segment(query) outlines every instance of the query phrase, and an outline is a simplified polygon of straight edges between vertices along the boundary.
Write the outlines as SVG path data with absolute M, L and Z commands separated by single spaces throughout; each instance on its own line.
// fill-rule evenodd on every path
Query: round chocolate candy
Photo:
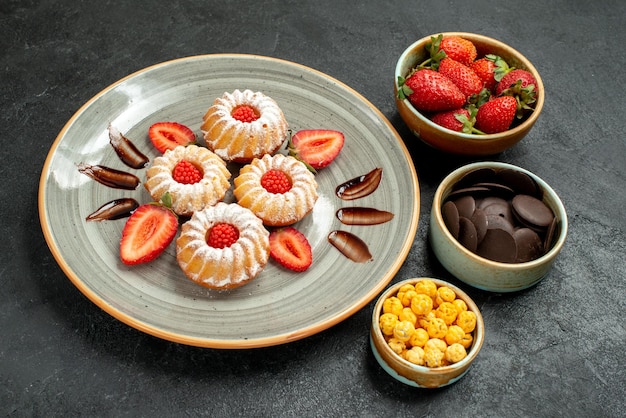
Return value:
M 466 248 L 470 251 L 476 252 L 477 248 L 477 234 L 476 229 L 473 223 L 468 219 L 463 217 L 459 217 L 459 223 L 460 227 L 458 241 Z
M 540 199 L 542 196 L 541 189 L 535 180 L 531 177 L 528 174 L 511 169 L 503 169 L 497 173 L 497 177 L 507 184 L 518 194 L 525 194 L 536 197 Z
M 515 218 L 514 217 L 509 203 L 505 201 L 503 202 L 499 202 L 493 203 L 487 206 L 483 206 L 481 209 L 485 212 L 486 215 L 493 215 L 498 216 L 503 218 L 510 223 L 513 223 Z
M 540 200 L 529 195 L 516 195 L 512 200 L 511 205 L 514 213 L 520 221 L 532 227 L 533 226 L 541 228 L 547 228 L 554 219 L 554 214 L 548 206 Z
M 480 256 L 494 261 L 506 263 L 515 263 L 517 251 L 515 239 L 510 233 L 502 229 L 489 229 L 480 245 L 477 248 L 476 253 Z
M 445 224 L 448 229 L 455 239 L 458 239 L 459 233 L 459 215 L 458 210 L 455 204 L 451 201 L 447 201 L 442 207 L 442 217 Z
M 448 199 L 454 199 L 463 196 L 467 195 L 478 196 L 483 195 L 487 195 L 491 192 L 489 188 L 485 187 L 469 187 L 455 190 L 448 195 Z
M 476 204 L 478 208 L 483 208 L 492 204 L 497 203 L 503 205 L 507 205 L 508 201 L 500 197 L 494 196 L 488 196 L 478 200 Z
M 469 219 L 474 212 L 476 206 L 474 197 L 467 195 L 456 199 L 453 202 L 458 210 L 459 216 L 461 216 Z
M 506 231 L 511 235 L 514 231 L 515 227 L 510 221 L 503 217 L 496 215 L 491 215 L 487 214 L 486 217 L 487 225 L 487 229 L 501 229 Z
M 488 223 L 487 218 L 484 211 L 478 208 L 474 212 L 470 218 L 471 221 L 474 225 L 476 229 L 477 235 L 477 239 L 478 245 L 483 240 L 486 233 L 488 227 Z
M 530 261 L 540 257 L 543 253 L 543 244 L 541 239 L 536 232 L 529 228 L 519 228 L 513 233 L 513 237 L 516 243 L 517 251 L 515 262 L 521 263 Z
M 496 194 L 504 197 L 509 198 L 515 194 L 514 190 L 510 187 L 504 184 L 494 183 L 483 182 L 481 183 L 476 183 L 473 187 L 485 187 L 489 189 Z
M 554 237 L 556 230 L 557 221 L 556 216 L 546 230 L 544 239 L 543 243 L 544 253 L 547 253 L 552 247 Z
M 470 172 L 466 174 L 456 183 L 455 188 L 465 188 L 480 182 L 490 182 L 496 178 L 496 171 L 491 168 L 481 168 Z

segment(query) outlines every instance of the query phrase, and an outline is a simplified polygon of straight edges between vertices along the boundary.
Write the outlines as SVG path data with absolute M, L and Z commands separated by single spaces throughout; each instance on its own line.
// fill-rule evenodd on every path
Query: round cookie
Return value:
M 317 183 L 314 176 L 302 162 L 293 157 L 279 154 L 273 156 L 265 154 L 261 159 L 255 159 L 249 164 L 241 168 L 239 176 L 234 179 L 234 194 L 240 205 L 248 208 L 263 220 L 264 225 L 275 227 L 290 225 L 300 220 L 312 210 L 318 197 L 317 192 Z M 261 183 L 265 174 L 274 170 L 285 174 L 290 184 L 288 190 L 281 193 L 274 193 L 267 190 Z
M 269 259 L 269 233 L 263 225 L 260 219 L 249 210 L 234 203 L 230 204 L 221 202 L 194 213 L 190 219 L 182 225 L 180 235 L 176 242 L 176 256 L 179 266 L 189 279 L 202 286 L 214 289 L 228 289 L 242 286 L 254 278 L 263 270 Z M 221 248 L 212 247 L 209 243 L 209 238 L 212 228 L 222 224 L 231 225 L 236 231 L 236 237 L 230 245 L 226 245 Z
M 231 174 L 226 167 L 226 163 L 222 159 L 206 148 L 194 145 L 180 146 L 166 152 L 161 156 L 156 158 L 146 173 L 146 181 L 144 185 L 155 201 L 160 201 L 165 193 L 169 192 L 172 203 L 172 208 L 177 215 L 189 216 L 194 212 L 221 201 L 230 187 L 229 179 Z M 180 183 L 174 179 L 173 174 L 177 164 L 184 160 L 191 164 L 200 171 L 202 176 L 200 180 L 194 183 Z
M 247 89 L 243 91 L 237 90 L 231 93 L 225 92 L 222 97 L 216 98 L 213 104 L 204 115 L 201 129 L 207 146 L 219 156 L 225 160 L 240 163 L 247 163 L 266 154 L 272 154 L 277 151 L 287 137 L 288 129 L 288 124 L 281 109 L 273 99 L 260 92 L 255 92 Z

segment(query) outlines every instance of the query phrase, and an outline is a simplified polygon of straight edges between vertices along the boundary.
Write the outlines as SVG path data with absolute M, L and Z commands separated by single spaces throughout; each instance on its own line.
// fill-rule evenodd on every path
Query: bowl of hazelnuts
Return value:
M 474 156 L 494 155 L 512 147 L 526 136 L 534 125 L 542 110 L 545 98 L 543 82 L 537 70 L 529 60 L 511 46 L 492 38 L 477 34 L 461 32 L 445 32 L 427 36 L 413 43 L 400 56 L 395 67 L 394 94 L 397 108 L 401 117 L 413 134 L 432 147 L 445 152 L 459 155 Z
M 370 343 L 374 356 L 382 368 L 395 379 L 410 386 L 433 389 L 449 385 L 461 379 L 467 372 L 481 349 L 484 339 L 484 322 L 476 304 L 463 290 L 445 281 L 433 278 L 422 277 L 403 280 L 390 286 L 382 293 L 374 307 L 370 336 Z

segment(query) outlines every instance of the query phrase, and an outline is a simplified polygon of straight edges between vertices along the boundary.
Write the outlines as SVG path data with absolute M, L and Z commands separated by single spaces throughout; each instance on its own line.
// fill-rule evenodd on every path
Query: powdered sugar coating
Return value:
M 192 216 L 189 220 L 182 225 L 180 235 L 176 242 L 176 255 L 179 265 L 188 278 L 205 287 L 216 289 L 224 289 L 238 287 L 253 279 L 262 271 L 269 259 L 269 233 L 263 225 L 260 219 L 249 210 L 234 203 L 230 204 L 220 202 L 215 205 L 196 212 Z M 207 244 L 207 234 L 213 226 L 220 223 L 227 223 L 236 227 L 239 232 L 239 239 L 230 246 L 220 249 L 212 247 Z
M 266 154 L 262 158 L 254 160 L 240 170 L 239 176 L 234 179 L 234 194 L 240 205 L 249 208 L 268 226 L 283 226 L 290 225 L 300 220 L 312 210 L 318 197 L 317 190 L 318 186 L 314 176 L 302 162 L 293 157 L 277 154 L 272 156 Z M 277 194 L 268 192 L 261 184 L 261 178 L 267 171 L 275 169 L 285 173 L 292 183 L 291 189 L 285 193 Z
M 282 111 L 274 100 L 260 92 L 254 92 L 247 89 L 242 91 L 236 90 L 232 93 L 225 92 L 222 97 L 216 98 L 212 106 L 208 109 L 203 118 L 202 130 L 206 144 L 216 154 L 227 161 L 246 163 L 267 153 L 274 153 L 281 145 L 287 137 L 288 124 Z M 237 107 L 244 105 L 251 106 L 260 117 L 252 122 L 242 122 L 232 117 L 232 111 Z
M 144 185 L 155 201 L 159 201 L 166 192 L 170 193 L 172 200 L 172 208 L 177 214 L 188 216 L 197 211 L 221 201 L 230 187 L 229 179 L 231 175 L 224 161 L 215 154 L 206 148 L 194 145 L 180 146 L 166 152 L 161 156 L 156 158 L 146 173 L 147 180 Z M 182 160 L 186 160 L 202 170 L 203 176 L 200 182 L 190 184 L 181 184 L 173 179 L 172 173 L 177 163 Z

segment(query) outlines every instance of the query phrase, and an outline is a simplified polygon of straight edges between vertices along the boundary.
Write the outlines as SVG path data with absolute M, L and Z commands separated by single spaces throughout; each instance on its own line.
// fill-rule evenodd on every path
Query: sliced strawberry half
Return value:
M 292 136 L 288 144 L 289 154 L 296 157 L 315 170 L 323 168 L 329 165 L 337 156 L 340 152 L 344 144 L 344 136 L 342 132 L 334 130 L 311 129 L 309 130 L 301 130 Z
M 157 258 L 173 240 L 177 232 L 178 226 L 178 218 L 170 209 L 158 204 L 145 204 L 138 207 L 131 215 L 127 221 L 123 229 L 120 245 L 120 256 L 123 263 L 129 265 L 133 265 L 148 262 Z
M 158 122 L 150 126 L 149 131 L 150 140 L 159 152 L 163 153 L 180 145 L 186 146 L 196 142 L 196 138 L 194 132 L 186 126 L 177 122 Z
M 285 227 L 271 232 L 269 237 L 270 249 L 270 254 L 272 258 L 284 267 L 297 272 L 302 272 L 308 269 L 312 263 L 312 251 L 309 243 L 306 237 L 299 231 L 293 227 Z

